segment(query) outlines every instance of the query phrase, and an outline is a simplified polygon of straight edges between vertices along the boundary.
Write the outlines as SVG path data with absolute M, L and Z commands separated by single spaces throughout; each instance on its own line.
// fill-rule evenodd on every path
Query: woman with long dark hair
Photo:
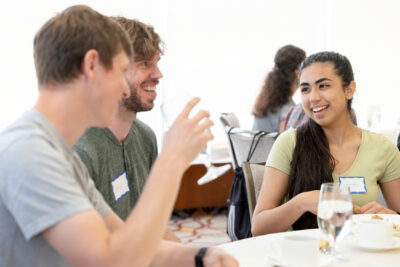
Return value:
M 303 107 L 309 119 L 307 123 L 296 130 L 292 128 L 280 135 L 272 149 L 267 162 L 262 186 L 252 220 L 252 229 L 253 235 L 257 235 L 288 230 L 291 226 L 295 229 L 317 228 L 316 217 L 320 185 L 326 182 L 337 182 L 351 184 L 350 189 L 356 213 L 395 213 L 400 210 L 400 154 L 395 145 L 383 136 L 358 127 L 352 123 L 350 113 L 352 100 L 356 87 L 350 62 L 346 57 L 334 52 L 321 52 L 310 56 L 301 64 L 299 82 Z M 377 203 L 379 187 L 381 189 L 389 208 L 385 207 Z
M 275 56 L 274 62 L 275 64 L 273 70 L 268 73 L 263 86 L 256 100 L 252 114 L 255 116 L 253 126 L 253 130 L 271 132 L 283 131 L 283 121 L 288 111 L 295 105 L 292 99 L 292 97 L 298 87 L 298 68 L 300 64 L 306 57 L 304 50 L 292 45 L 286 45 L 278 50 Z

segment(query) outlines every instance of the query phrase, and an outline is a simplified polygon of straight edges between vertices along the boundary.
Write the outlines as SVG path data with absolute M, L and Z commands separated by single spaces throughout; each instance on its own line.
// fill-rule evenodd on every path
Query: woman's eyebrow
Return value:
M 330 79 L 326 78 L 322 78 L 318 80 L 313 84 L 318 84 L 325 81 L 333 81 Z M 300 83 L 300 86 L 307 86 L 311 85 L 307 82 L 302 82 L 304 83 Z

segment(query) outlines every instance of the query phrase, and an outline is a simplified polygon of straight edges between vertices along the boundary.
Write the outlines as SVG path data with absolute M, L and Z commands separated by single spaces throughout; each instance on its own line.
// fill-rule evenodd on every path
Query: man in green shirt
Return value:
M 130 65 L 127 74 L 127 81 L 132 95 L 128 98 L 124 99 L 120 106 L 119 110 L 112 123 L 108 128 L 89 128 L 74 147 L 87 167 L 96 186 L 112 209 L 125 221 L 137 201 L 149 175 L 152 166 L 158 154 L 155 134 L 149 126 L 136 118 L 137 112 L 147 111 L 153 108 L 156 95 L 156 86 L 162 76 L 157 64 L 163 51 L 163 44 L 159 36 L 152 27 L 136 20 L 131 20 L 121 17 L 113 17 L 117 22 L 128 32 L 134 52 L 134 60 Z M 168 229 L 165 238 L 176 241 L 180 240 Z

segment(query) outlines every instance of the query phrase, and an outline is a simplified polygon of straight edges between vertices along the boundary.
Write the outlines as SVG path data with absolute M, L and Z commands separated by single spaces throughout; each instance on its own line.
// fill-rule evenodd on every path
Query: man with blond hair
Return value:
M 132 54 L 129 38 L 124 30 L 115 22 L 86 6 L 73 6 L 47 21 L 35 36 L 34 53 L 39 89 L 39 96 L 34 107 L 0 134 L 0 254 L 0 266 L 194 266 L 194 258 L 199 249 L 161 240 L 177 194 L 182 175 L 187 166 L 213 137 L 204 131 L 212 125 L 207 111 L 201 111 L 189 120 L 188 115 L 199 99 L 194 99 L 188 103 L 166 135 L 163 150 L 153 166 L 149 179 L 135 208 L 124 223 L 110 208 L 96 189 L 85 166 L 71 147 L 88 127 L 106 127 L 110 124 L 122 98 L 127 98 L 130 94 L 125 77 Z M 218 248 L 209 248 L 203 255 L 201 266 L 237 266 L 237 262 Z

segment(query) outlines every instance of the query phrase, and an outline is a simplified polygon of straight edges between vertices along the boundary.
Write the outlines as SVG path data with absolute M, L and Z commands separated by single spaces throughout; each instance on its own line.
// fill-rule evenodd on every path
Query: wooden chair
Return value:
M 255 207 L 260 191 L 263 179 L 265 168 L 265 162 L 259 163 L 253 163 L 243 162 L 242 165 L 245 180 L 247 197 L 249 209 L 250 218 L 252 218 Z

